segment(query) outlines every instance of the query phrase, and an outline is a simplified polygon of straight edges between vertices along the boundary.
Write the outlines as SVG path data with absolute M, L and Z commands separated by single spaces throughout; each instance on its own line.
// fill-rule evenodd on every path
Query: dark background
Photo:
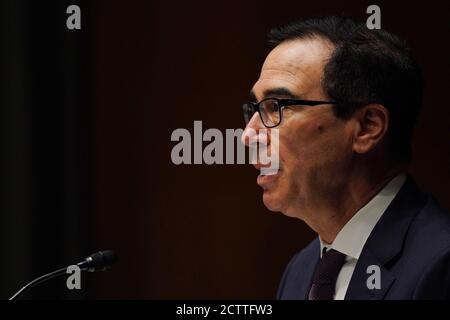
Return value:
M 444 207 L 450 208 L 448 185 L 450 156 L 449 139 L 450 113 L 448 106 L 449 70 L 449 9 L 446 1 L 272 1 L 215 1 L 193 2 L 149 1 L 42 1 L 2 0 L 0 9 L 1 31 L 2 193 L 0 225 L 0 298 L 6 298 L 26 282 L 41 274 L 74 262 L 97 250 L 112 249 L 119 255 L 120 263 L 108 272 L 83 276 L 83 290 L 74 292 L 65 289 L 65 279 L 52 281 L 29 293 L 25 298 L 87 298 L 162 299 L 274 298 L 279 279 L 290 257 L 316 236 L 304 223 L 264 209 L 256 180 L 257 170 L 245 165 L 174 165 L 171 161 L 171 132 L 177 128 L 186 128 L 193 133 L 193 120 L 203 120 L 203 128 L 238 128 L 243 126 L 240 104 L 246 100 L 267 53 L 266 34 L 271 27 L 302 17 L 331 14 L 343 14 L 367 20 L 366 8 L 373 3 L 381 6 L 382 27 L 408 40 L 423 71 L 426 82 L 424 106 L 414 139 L 414 158 L 409 171 L 422 188 L 434 194 Z M 66 7 L 78 3 L 82 12 L 82 30 L 66 30 Z

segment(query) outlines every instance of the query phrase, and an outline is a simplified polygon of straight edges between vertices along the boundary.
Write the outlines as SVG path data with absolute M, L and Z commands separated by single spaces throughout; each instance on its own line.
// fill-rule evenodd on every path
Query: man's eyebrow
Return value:
M 263 94 L 265 98 L 268 97 L 276 97 L 281 96 L 289 98 L 297 98 L 297 96 L 288 89 L 283 87 L 278 87 L 280 88 L 273 88 L 265 90 L 264 90 Z
M 280 96 L 292 99 L 299 99 L 301 98 L 297 95 L 293 93 L 288 89 L 283 87 L 278 87 L 280 88 L 275 88 L 267 89 L 263 91 L 263 100 L 264 98 L 273 97 L 280 97 Z M 257 101 L 256 96 L 253 90 L 251 90 L 250 93 L 250 97 L 255 101 Z

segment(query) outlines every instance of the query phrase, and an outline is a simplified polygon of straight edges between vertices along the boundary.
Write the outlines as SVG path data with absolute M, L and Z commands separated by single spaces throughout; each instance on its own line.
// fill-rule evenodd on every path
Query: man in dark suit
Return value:
M 421 74 L 406 45 L 394 35 L 382 30 L 368 30 L 365 24 L 341 17 L 325 17 L 300 21 L 271 31 L 269 38 L 274 47 L 265 60 L 260 76 L 250 92 L 255 101 L 243 105 L 246 124 L 243 140 L 245 144 L 262 143 L 278 156 L 278 170 L 263 170 L 271 164 L 256 163 L 255 167 L 261 172 L 256 181 L 263 188 L 263 200 L 266 207 L 303 220 L 318 234 L 318 238 L 295 256 L 286 269 L 279 287 L 278 299 L 450 299 L 450 214 L 439 206 L 432 197 L 419 191 L 405 169 L 411 157 L 410 139 L 421 106 L 422 88 Z

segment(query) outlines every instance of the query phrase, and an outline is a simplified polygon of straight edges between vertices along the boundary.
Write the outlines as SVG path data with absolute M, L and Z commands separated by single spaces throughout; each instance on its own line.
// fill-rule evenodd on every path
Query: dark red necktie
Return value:
M 309 300 L 332 300 L 334 295 L 336 282 L 339 273 L 345 261 L 346 255 L 335 250 L 331 249 L 322 255 L 322 257 L 317 264 L 314 272 L 312 284 L 308 297 Z

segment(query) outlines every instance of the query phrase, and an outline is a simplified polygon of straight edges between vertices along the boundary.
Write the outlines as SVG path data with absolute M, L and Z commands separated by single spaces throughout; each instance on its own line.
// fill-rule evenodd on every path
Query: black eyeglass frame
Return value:
M 253 102 L 244 103 L 243 108 L 244 116 L 248 109 L 248 111 L 252 112 L 252 117 L 255 112 L 259 114 L 261 121 L 266 128 L 273 128 L 281 124 L 282 120 L 282 109 L 287 106 L 316 106 L 320 105 L 331 104 L 335 105 L 338 103 L 334 101 L 324 101 L 306 100 L 290 99 L 270 98 L 266 98 L 257 103 Z M 260 105 L 264 102 L 270 100 L 275 100 L 278 105 L 279 119 L 278 123 L 271 126 L 267 126 L 264 122 L 261 112 Z M 247 120 L 250 121 L 251 117 Z M 248 121 L 246 124 L 247 125 Z

